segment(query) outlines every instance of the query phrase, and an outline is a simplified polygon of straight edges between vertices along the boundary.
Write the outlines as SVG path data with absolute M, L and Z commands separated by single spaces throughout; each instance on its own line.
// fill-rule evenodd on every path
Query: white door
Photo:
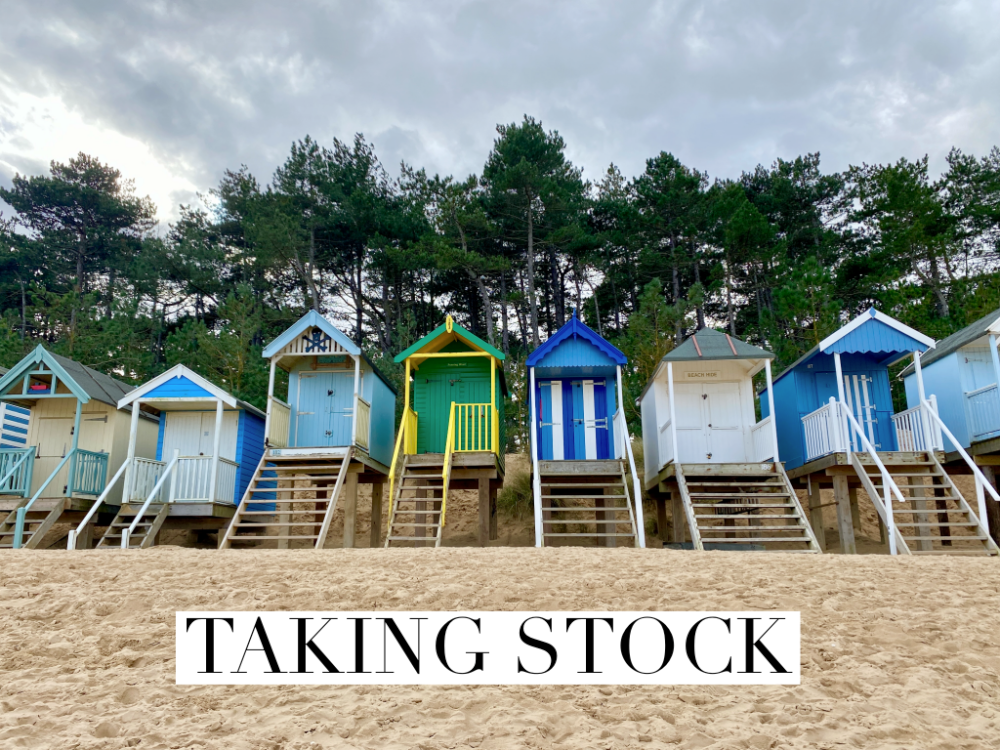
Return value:
M 168 462 L 172 459 L 174 449 L 178 450 L 180 456 L 212 456 L 216 416 L 214 412 L 167 412 L 164 430 L 162 460 Z M 220 447 L 220 456 L 236 462 L 236 447 L 238 427 L 238 412 L 224 412 Z
M 707 431 L 703 405 L 705 397 L 701 383 L 676 383 L 674 389 L 676 401 L 674 412 L 677 419 L 677 437 L 678 445 L 675 451 L 680 463 L 705 463 L 707 451 Z
M 220 457 L 236 462 L 236 448 L 238 428 L 238 412 L 223 412 L 222 431 L 220 443 Z M 216 413 L 202 413 L 201 422 L 199 455 L 211 456 L 213 452 L 216 417 Z
M 708 448 L 706 460 L 712 463 L 744 463 L 746 459 L 746 447 L 740 395 L 740 384 L 731 382 L 704 383 L 704 416 L 708 429 Z
M 543 395 L 540 427 L 544 429 L 549 428 L 552 441 L 552 460 L 565 460 L 565 442 L 563 418 L 563 381 L 558 381 L 540 382 L 540 391 Z
M 844 375 L 845 395 L 848 407 L 864 430 L 869 440 L 877 449 L 879 445 L 875 432 L 875 407 L 871 392 L 871 380 L 864 374 Z M 863 447 L 853 431 L 852 432 L 854 443 L 853 450 L 863 450 Z

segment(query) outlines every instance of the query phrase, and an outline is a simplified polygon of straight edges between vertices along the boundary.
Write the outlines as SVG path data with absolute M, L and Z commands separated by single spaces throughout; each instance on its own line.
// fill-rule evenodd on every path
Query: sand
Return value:
M 212 551 L 165 547 L 129 552 L 4 551 L 0 561 L 0 748 L 249 748 L 582 748 L 971 748 L 1000 747 L 1000 637 L 997 624 L 1000 572 L 997 560 L 968 558 L 891 558 L 618 549 L 467 549 L 276 551 Z M 563 610 L 777 609 L 802 611 L 802 685 L 793 687 L 455 687 L 451 688 L 183 687 L 174 686 L 174 611 L 201 609 L 330 610 L 480 609 Z

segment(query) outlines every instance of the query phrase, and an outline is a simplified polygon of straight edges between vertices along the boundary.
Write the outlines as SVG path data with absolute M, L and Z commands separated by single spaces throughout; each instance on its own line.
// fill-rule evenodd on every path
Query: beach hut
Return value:
M 0 547 L 38 547 L 47 531 L 58 521 L 78 521 L 90 511 L 113 514 L 120 499 L 121 480 L 127 452 L 131 414 L 118 408 L 118 401 L 134 388 L 68 358 L 53 354 L 40 345 L 0 378 L 0 402 L 32 410 L 24 448 L 0 448 L 0 465 L 4 469 L 0 484 L 4 492 L 0 507 L 8 512 L 0 526 Z M 154 416 L 138 419 L 136 455 L 152 457 L 155 453 L 157 422 Z M 88 538 L 78 542 L 90 544 Z
M 405 367 L 405 401 L 390 470 L 391 504 L 389 532 L 384 546 L 399 543 L 440 545 L 446 518 L 448 491 L 456 489 L 479 489 L 479 543 L 484 546 L 496 536 L 496 495 L 503 482 L 505 468 L 506 424 L 504 401 L 507 391 L 503 368 L 504 354 L 447 317 L 443 324 L 394 358 Z M 394 480 L 398 469 L 399 481 Z
M 614 546 L 620 540 L 645 547 L 641 499 L 633 504 L 626 477 L 633 476 L 635 489 L 641 492 L 631 448 L 631 441 L 623 409 L 621 373 L 628 360 L 623 353 L 579 320 L 575 310 L 570 320 L 527 358 L 531 420 L 532 489 L 534 498 L 536 547 L 552 542 L 593 538 L 603 546 Z M 594 526 L 594 532 L 580 530 L 583 524 Z
M 918 384 L 920 355 L 935 348 L 933 340 L 873 308 L 860 315 L 816 345 L 773 381 L 773 399 L 764 398 L 765 415 L 775 413 L 780 453 L 795 486 L 808 490 L 813 529 L 824 546 L 821 489 L 833 488 L 841 547 L 846 554 L 856 552 L 855 531 L 861 523 L 856 490 L 863 488 L 871 500 L 883 526 L 883 537 L 892 554 L 968 551 L 995 554 L 997 546 L 983 534 L 977 516 L 941 465 L 942 432 L 933 401 L 898 414 L 894 412 L 888 368 L 910 356 L 915 360 Z M 936 497 L 935 508 L 928 507 L 927 497 Z M 769 409 L 772 402 L 781 405 L 776 413 Z
M 774 421 L 767 416 L 757 421 L 753 377 L 763 370 L 770 385 L 772 353 L 710 328 L 696 332 L 663 358 L 639 399 L 642 417 L 646 491 L 656 500 L 660 534 L 666 527 L 666 500 L 672 503 L 673 544 L 683 544 L 685 524 L 694 549 L 766 549 L 820 552 L 820 548 L 780 462 Z
M 0 402 L 0 449 L 21 449 L 26 448 L 30 418 L 30 410 L 9 402 Z M 6 375 L 9 369 L 0 367 L 0 377 Z M 0 477 L 7 473 L 0 463 Z M 6 456 L 0 455 L 0 461 L 6 460 Z M 5 494 L 2 487 L 0 487 L 0 495 Z
M 966 456 L 970 456 L 992 486 L 996 487 L 996 465 L 1000 463 L 1000 397 L 997 384 L 1000 380 L 1000 358 L 997 350 L 1000 333 L 1000 310 L 996 310 L 941 341 L 931 350 L 920 357 L 921 373 L 926 397 L 933 396 L 941 420 L 954 440 L 943 435 L 944 464 L 950 472 L 964 473 L 967 466 Z M 911 363 L 901 373 L 905 386 L 907 405 L 912 411 L 923 405 L 916 363 Z M 996 542 L 1000 537 L 1000 515 L 996 504 L 987 502 L 987 515 L 991 536 Z
M 375 367 L 356 344 L 319 313 L 311 310 L 266 347 L 262 355 L 271 362 L 262 455 L 255 464 L 233 521 L 220 541 L 220 549 L 237 544 L 273 540 L 280 549 L 301 543 L 322 549 L 342 497 L 344 509 L 344 547 L 353 547 L 355 542 L 358 484 L 372 485 L 371 546 L 377 545 L 381 535 L 382 497 L 393 449 L 396 392 L 390 381 Z M 274 395 L 278 368 L 288 374 L 287 401 Z M 257 506 L 262 497 L 277 506 L 274 512 Z
M 154 545 L 161 529 L 185 529 L 200 532 L 217 531 L 228 523 L 263 453 L 264 413 L 250 404 L 242 402 L 182 364 L 177 365 L 130 392 L 117 402 L 120 409 L 131 411 L 122 505 L 99 542 L 98 547 L 144 548 Z M 158 417 L 159 425 L 154 458 L 137 455 L 143 413 Z M 67 546 L 73 550 L 75 538 L 88 532 L 87 525 L 95 519 L 89 514 L 71 535 Z

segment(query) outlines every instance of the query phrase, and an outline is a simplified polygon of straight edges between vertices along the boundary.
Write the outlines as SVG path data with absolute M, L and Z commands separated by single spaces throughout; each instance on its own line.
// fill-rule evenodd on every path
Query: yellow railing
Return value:
M 369 443 L 370 429 L 370 415 L 371 405 L 359 396 L 355 396 L 356 419 L 355 436 L 355 444 L 367 451 L 370 449 Z
M 389 496 L 389 516 L 391 520 L 394 500 L 394 485 L 396 475 L 402 456 L 406 454 L 414 454 L 416 450 L 417 414 L 407 406 L 403 413 L 390 467 L 389 478 L 390 489 Z
M 290 406 L 270 395 L 268 400 L 269 418 L 267 428 L 267 445 L 273 448 L 283 448 L 288 446 L 290 422 Z
M 453 436 L 453 448 L 455 452 L 496 451 L 499 441 L 498 410 L 490 403 L 470 404 L 460 404 L 452 403 L 453 417 L 449 428 L 449 436 Z
M 451 469 L 451 462 L 452 454 L 455 449 L 456 408 L 460 406 L 453 402 L 451 403 L 449 420 L 442 472 L 442 481 L 441 527 L 445 526 L 446 510 L 446 500 L 450 481 Z

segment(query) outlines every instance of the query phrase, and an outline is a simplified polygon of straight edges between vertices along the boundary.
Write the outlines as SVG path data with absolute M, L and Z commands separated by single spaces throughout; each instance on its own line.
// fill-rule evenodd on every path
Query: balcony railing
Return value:
M 933 450 L 943 450 L 943 444 L 941 431 L 934 420 L 928 419 L 922 406 L 918 405 L 892 417 L 896 434 L 898 450 L 906 452 L 911 452 Z
M 269 419 L 268 423 L 267 446 L 274 448 L 283 448 L 288 446 L 291 406 L 269 395 L 268 401 Z
M 806 460 L 810 461 L 825 455 L 846 451 L 846 442 L 844 434 L 845 427 L 839 406 L 835 399 L 831 398 L 828 403 L 802 418 L 803 427 L 806 445 Z
M 973 442 L 994 433 L 1000 432 L 1000 394 L 998 394 L 997 383 L 964 394 L 966 412 Z
M 105 486 L 109 458 L 108 454 L 78 449 L 75 458 L 75 467 L 72 472 L 71 485 L 69 489 L 69 494 L 75 493 L 79 494 L 100 495 Z
M 128 502 L 143 502 L 149 495 L 164 471 L 165 463 L 157 460 L 135 457 L 133 464 L 133 476 L 130 481 L 131 487 Z
M 756 424 L 751 428 L 752 446 L 753 454 L 751 458 L 755 462 L 762 462 L 773 460 L 774 448 L 774 444 L 772 428 L 773 418 L 771 415 Z
M 214 496 L 210 491 L 213 456 L 197 456 L 195 457 L 180 457 L 170 483 L 170 502 L 234 502 L 238 464 L 224 458 L 219 458 Z
M 355 412 L 356 416 L 355 435 L 355 445 L 369 451 L 370 423 L 370 417 L 371 405 L 360 396 L 356 396 L 355 401 Z
M 675 452 L 673 442 L 673 431 L 671 428 L 671 419 L 668 418 L 665 423 L 660 426 L 658 443 L 660 455 L 660 466 L 665 466 L 675 459 Z
M 0 495 L 15 495 L 25 497 L 30 490 L 35 451 L 35 446 L 27 448 L 9 449 L 0 449 Z
M 453 450 L 457 452 L 496 451 L 498 444 L 498 416 L 496 408 L 490 403 L 472 404 L 453 403 L 455 414 L 453 442 Z

